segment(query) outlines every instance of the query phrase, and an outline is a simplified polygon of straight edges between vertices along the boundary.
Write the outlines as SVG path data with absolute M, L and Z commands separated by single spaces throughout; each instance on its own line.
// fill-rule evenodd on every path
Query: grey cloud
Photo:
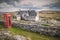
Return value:
M 15 6 L 19 7 L 17 6 L 21 7 L 22 6 L 28 7 L 26 6 L 30 7 L 32 7 L 30 6 L 39 8 L 46 7 L 52 7 L 56 5 L 57 5 L 57 7 L 60 2 L 60 0 L 20 0 L 22 1 L 17 2 L 19 1 L 15 1 Z
M 19 9 L 13 6 L 8 4 L 5 2 L 1 3 L 0 4 L 0 12 L 10 12 L 19 11 Z
M 54 7 L 59 8 L 60 7 L 59 3 L 60 5 L 60 0 L 0 0 L 0 3 L 2 5 L 1 3 L 5 3 L 4 2 L 8 5 L 5 6 L 4 4 L 4 7 L 8 7 L 6 6 L 13 7 L 21 8 L 25 8 L 36 9 L 34 8 L 38 9 L 41 8 L 39 9 L 44 8 L 56 8 Z

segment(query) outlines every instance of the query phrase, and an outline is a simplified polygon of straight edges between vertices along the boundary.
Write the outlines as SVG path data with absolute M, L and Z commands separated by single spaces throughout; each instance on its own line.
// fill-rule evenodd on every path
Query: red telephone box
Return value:
M 4 16 L 5 21 L 5 25 L 7 28 L 11 28 L 12 26 L 12 18 L 10 13 L 5 13 Z

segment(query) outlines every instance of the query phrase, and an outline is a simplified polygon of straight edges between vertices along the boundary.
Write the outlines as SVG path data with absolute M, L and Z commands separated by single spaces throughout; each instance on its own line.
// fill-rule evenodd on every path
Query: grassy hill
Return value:
M 60 11 L 40 11 L 39 14 L 40 17 L 52 18 L 57 19 L 55 18 L 60 18 Z
M 51 13 L 53 14 L 49 14 L 43 13 L 45 14 L 42 13 L 38 14 L 42 17 L 48 17 L 53 18 L 60 17 L 60 14 L 55 13 L 57 14 L 55 14 Z

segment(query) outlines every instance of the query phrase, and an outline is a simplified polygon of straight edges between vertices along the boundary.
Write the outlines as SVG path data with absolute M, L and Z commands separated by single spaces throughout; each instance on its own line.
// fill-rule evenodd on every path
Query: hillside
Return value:
M 40 17 L 44 17 L 53 18 L 60 18 L 60 11 L 40 11 L 39 13 Z

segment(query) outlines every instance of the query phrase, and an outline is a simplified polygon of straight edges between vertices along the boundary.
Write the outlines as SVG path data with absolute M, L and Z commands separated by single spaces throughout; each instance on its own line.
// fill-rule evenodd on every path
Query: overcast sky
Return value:
M 60 9 L 60 0 L 0 0 L 0 9 L 5 8 L 23 8 L 36 9 L 47 9 L 45 8 L 52 9 Z

